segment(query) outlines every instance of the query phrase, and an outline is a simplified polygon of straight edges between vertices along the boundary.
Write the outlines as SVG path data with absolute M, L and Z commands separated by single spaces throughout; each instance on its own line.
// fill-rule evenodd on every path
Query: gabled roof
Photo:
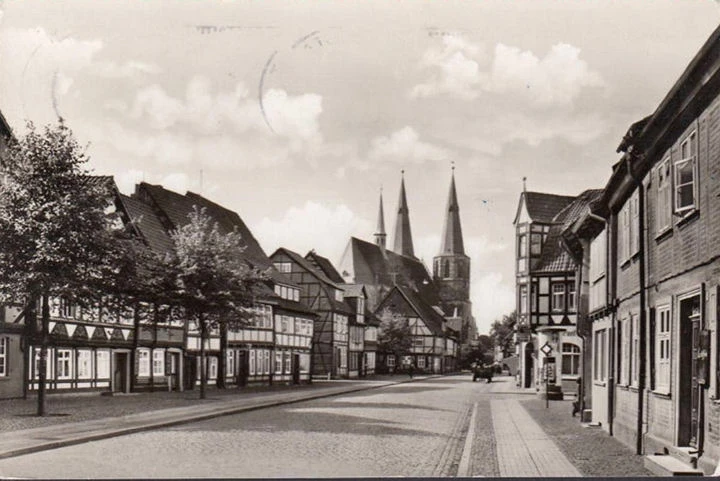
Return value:
M 342 284 L 342 288 L 344 289 L 344 297 L 367 297 L 365 290 L 364 284 Z
M 523 203 L 532 221 L 547 224 L 552 222 L 554 217 L 569 204 L 575 199 L 575 197 L 537 192 L 536 192 L 525 191 L 521 195 L 515 222 L 519 216 Z
M 397 289 L 410 305 L 413 309 L 423 321 L 428 328 L 434 335 L 441 336 L 445 333 L 443 327 L 445 321 L 444 317 L 437 312 L 417 292 L 409 288 L 395 285 L 394 289 Z
M 318 254 L 313 250 L 308 253 L 305 257 L 310 261 L 314 263 L 318 269 L 319 269 L 332 281 L 336 283 L 341 284 L 345 282 L 342 277 L 335 267 L 332 264 L 329 259 Z
M 143 202 L 123 194 L 119 194 L 120 201 L 125 211 L 139 233 L 150 248 L 157 253 L 164 253 L 171 252 L 174 248 L 174 244 L 172 240 L 151 207 Z
M 585 210 L 590 205 L 603 196 L 603 189 L 590 189 L 583 192 L 564 208 L 553 217 L 552 221 L 553 225 L 550 228 L 543 246 L 540 260 L 536 266 L 532 269 L 532 273 L 553 273 L 574 270 L 576 266 L 576 262 L 563 246 L 562 241 L 562 232 L 574 222 Z
M 329 287 L 343 291 L 342 285 L 334 282 L 327 277 L 323 272 L 318 269 L 309 261 L 297 253 L 286 248 L 280 247 L 270 256 L 273 258 L 280 253 L 286 255 L 307 272 L 315 277 L 319 281 Z M 328 300 L 333 307 L 334 310 L 347 314 L 353 314 L 354 310 L 344 302 L 335 300 L 333 295 L 328 294 Z

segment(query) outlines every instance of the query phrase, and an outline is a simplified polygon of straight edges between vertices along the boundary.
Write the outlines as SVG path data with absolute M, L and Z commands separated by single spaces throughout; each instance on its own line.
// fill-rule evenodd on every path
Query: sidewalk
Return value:
M 58 414 L 59 410 L 70 411 L 71 406 L 75 412 L 72 416 L 64 415 L 41 418 L 12 413 L 13 409 L 24 411 L 35 406 L 33 400 L 2 401 L 0 408 L 7 407 L 0 415 L 0 422 L 10 426 L 20 424 L 11 422 L 15 416 L 41 426 L 28 429 L 4 430 L 0 442 L 0 459 L 84 442 L 190 422 L 262 408 L 276 406 L 426 379 L 437 376 L 417 376 L 411 380 L 404 375 L 374 379 L 329 381 L 314 381 L 312 385 L 266 388 L 250 392 L 234 390 L 209 390 L 209 398 L 203 401 L 197 400 L 197 391 L 178 393 L 150 393 L 115 397 L 87 396 L 50 396 L 48 400 L 49 412 Z

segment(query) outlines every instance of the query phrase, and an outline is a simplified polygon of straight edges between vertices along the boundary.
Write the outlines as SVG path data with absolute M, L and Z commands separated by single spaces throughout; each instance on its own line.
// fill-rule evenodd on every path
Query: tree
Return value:
M 513 336 L 514 330 L 517 320 L 517 316 L 516 311 L 513 311 L 509 314 L 503 315 L 502 319 L 494 321 L 491 327 L 490 336 L 493 340 L 495 346 L 499 346 L 505 358 L 511 355 L 513 351 Z
M 406 318 L 385 308 L 379 317 L 381 321 L 378 331 L 377 342 L 377 347 L 378 351 L 388 354 L 392 354 L 398 359 L 403 355 L 409 352 L 412 346 L 412 332 Z
M 189 223 L 171 233 L 175 250 L 165 258 L 166 272 L 171 280 L 171 297 L 174 303 L 182 309 L 186 321 L 194 323 L 200 332 L 201 383 L 200 398 L 205 399 L 207 369 L 205 347 L 211 330 L 246 326 L 254 314 L 254 293 L 256 287 L 267 279 L 267 274 L 250 267 L 245 261 L 243 255 L 245 248 L 238 232 L 221 233 L 217 223 L 212 221 L 206 210 L 195 208 L 189 215 Z
M 107 182 L 90 174 L 86 167 L 88 159 L 68 128 L 61 122 L 56 126 L 47 126 L 39 130 L 29 122 L 27 135 L 19 139 L 10 139 L 8 149 L 0 162 L 0 170 L 4 180 L 0 189 L 0 297 L 3 303 L 23 304 L 27 323 L 41 346 L 38 367 L 38 416 L 47 415 L 45 403 L 50 310 L 50 300 L 60 297 L 77 300 L 86 299 L 88 295 L 94 295 L 93 286 L 106 275 L 112 258 L 114 240 L 106 211 L 110 198 Z M 38 333 L 35 308 L 39 299 L 41 308 L 41 320 Z

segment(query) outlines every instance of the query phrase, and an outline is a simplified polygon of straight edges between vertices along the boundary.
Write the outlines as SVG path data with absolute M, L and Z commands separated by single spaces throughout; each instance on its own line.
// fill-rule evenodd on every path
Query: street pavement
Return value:
M 94 441 L 0 460 L 0 477 L 70 478 L 306 477 L 387 476 L 578 476 L 585 475 L 552 436 L 536 422 L 527 406 L 538 401 L 532 392 L 516 390 L 511 378 L 501 378 L 490 384 L 472 382 L 469 375 L 416 380 L 411 383 L 387 384 L 371 389 L 260 409 Z M 613 462 L 632 466 L 624 471 L 643 476 L 642 459 L 625 450 L 618 453 Z M 611 465 L 605 475 L 613 476 Z M 577 433 L 584 431 L 577 422 Z

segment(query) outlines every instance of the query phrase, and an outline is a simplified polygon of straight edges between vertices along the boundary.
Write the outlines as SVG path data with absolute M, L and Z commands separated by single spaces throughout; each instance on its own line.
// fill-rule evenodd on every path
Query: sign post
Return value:
M 546 409 L 549 408 L 549 386 L 551 377 L 554 385 L 555 381 L 555 358 L 550 356 L 553 350 L 549 343 L 546 342 L 540 349 L 545 354 L 544 363 L 545 386 L 546 402 Z

